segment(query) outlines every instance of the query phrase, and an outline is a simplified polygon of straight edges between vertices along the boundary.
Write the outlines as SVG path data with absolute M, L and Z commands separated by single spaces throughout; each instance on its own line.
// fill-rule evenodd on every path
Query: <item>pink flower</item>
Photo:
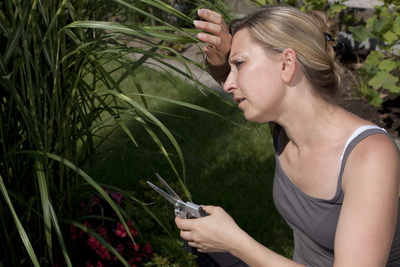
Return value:
M 117 192 L 112 192 L 114 193 L 111 193 L 112 200 L 113 198 L 117 204 L 120 205 L 122 202 L 123 196 L 122 194 Z

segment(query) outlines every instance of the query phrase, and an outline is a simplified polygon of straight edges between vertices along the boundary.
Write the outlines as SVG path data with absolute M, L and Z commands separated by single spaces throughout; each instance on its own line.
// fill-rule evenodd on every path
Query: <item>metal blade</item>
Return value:
M 180 200 L 176 199 L 156 186 L 150 182 L 148 181 L 146 182 L 156 191 L 160 194 L 166 199 L 170 202 L 175 206 L 176 206 L 176 205 L 179 201 Z
M 183 202 L 183 201 L 175 192 L 164 180 L 160 175 L 156 173 L 156 175 L 159 180 L 163 185 L 167 191 L 171 196 L 177 200 L 179 200 Z

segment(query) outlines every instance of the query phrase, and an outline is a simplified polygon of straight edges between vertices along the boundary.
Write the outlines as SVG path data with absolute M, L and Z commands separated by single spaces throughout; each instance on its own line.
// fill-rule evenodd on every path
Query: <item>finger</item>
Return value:
M 178 228 L 184 231 L 191 231 L 194 220 L 190 219 L 183 219 L 179 217 L 175 217 L 175 222 Z
M 218 36 L 224 36 L 229 34 L 229 30 L 227 26 L 225 25 L 217 24 L 204 21 L 194 20 L 194 22 L 193 22 L 195 27 L 203 31 L 211 33 Z
M 198 13 L 199 17 L 203 19 L 212 23 L 223 25 L 226 25 L 225 21 L 224 21 L 222 16 L 220 13 L 207 9 L 199 9 L 197 13 Z
M 198 36 L 199 40 L 200 40 L 208 44 L 204 47 L 204 51 L 208 56 L 212 56 L 214 54 L 210 51 L 212 51 L 215 53 L 220 54 L 220 58 L 225 60 L 230 50 L 230 44 L 228 44 L 226 40 L 222 40 L 221 38 L 203 33 L 199 33 Z M 206 52 L 211 52 L 209 53 Z
M 208 44 L 214 45 L 214 46 L 218 47 L 224 44 L 224 43 L 220 37 L 204 33 L 199 33 L 198 35 L 198 39 Z
M 197 243 L 192 241 L 188 241 L 188 245 L 192 247 L 197 249 L 199 252 L 199 248 L 201 246 Z
M 181 238 L 185 240 L 188 240 L 190 243 L 192 240 L 191 235 L 191 231 L 189 231 L 181 230 L 180 233 Z

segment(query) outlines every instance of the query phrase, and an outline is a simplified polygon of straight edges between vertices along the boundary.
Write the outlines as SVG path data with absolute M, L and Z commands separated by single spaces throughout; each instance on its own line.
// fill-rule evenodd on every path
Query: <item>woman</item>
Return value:
M 203 206 L 210 216 L 194 220 L 175 219 L 177 226 L 181 231 L 181 237 L 201 252 L 218 252 L 227 251 L 252 266 L 400 266 L 400 232 L 399 199 L 400 161 L 399 152 L 391 137 L 381 128 L 350 113 L 335 105 L 333 100 L 341 86 L 341 69 L 335 58 L 335 48 L 334 37 L 338 30 L 336 23 L 320 12 L 304 13 L 295 8 L 284 6 L 268 6 L 255 11 L 243 19 L 232 21 L 229 31 L 219 14 L 209 10 L 199 10 L 199 15 L 204 21 L 195 21 L 195 26 L 207 33 L 199 33 L 198 38 L 210 45 L 204 48 L 211 72 L 215 79 L 223 82 L 225 92 L 232 93 L 247 120 L 262 123 L 269 122 L 276 152 L 276 165 L 273 192 L 276 207 L 293 230 L 295 245 L 293 261 L 275 253 L 257 242 L 236 225 L 233 219 L 220 207 Z M 226 67 L 227 60 L 230 68 Z

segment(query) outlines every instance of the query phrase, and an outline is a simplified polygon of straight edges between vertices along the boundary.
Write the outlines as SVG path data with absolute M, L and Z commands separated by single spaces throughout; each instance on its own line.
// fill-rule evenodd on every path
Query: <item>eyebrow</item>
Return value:
M 233 63 L 234 60 L 235 62 L 235 57 L 242 52 L 236 52 L 235 54 L 231 55 L 229 55 L 228 60 L 229 63 Z

